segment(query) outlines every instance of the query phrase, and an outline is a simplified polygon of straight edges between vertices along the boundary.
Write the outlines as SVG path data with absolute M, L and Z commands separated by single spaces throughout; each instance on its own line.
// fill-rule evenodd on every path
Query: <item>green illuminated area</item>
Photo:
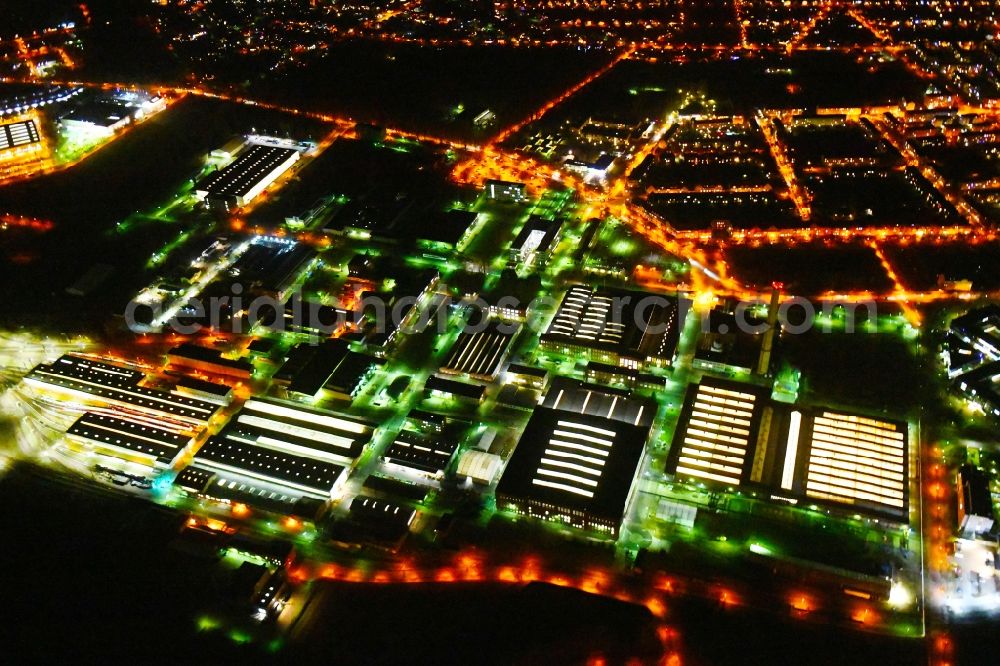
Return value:
M 653 280 L 667 284 L 679 284 L 686 280 L 690 270 L 688 263 L 681 259 L 665 254 L 625 224 L 613 218 L 608 218 L 600 223 L 599 231 L 586 248 L 580 248 L 583 270 L 597 279 L 623 279 L 627 282 L 630 278 Z

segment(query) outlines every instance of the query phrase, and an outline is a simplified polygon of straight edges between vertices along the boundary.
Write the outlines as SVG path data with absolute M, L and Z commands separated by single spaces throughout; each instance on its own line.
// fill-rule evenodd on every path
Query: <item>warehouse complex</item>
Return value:
M 667 463 L 667 472 L 678 478 L 729 489 L 744 488 L 765 491 L 783 500 L 817 502 L 835 508 L 886 517 L 904 523 L 909 520 L 908 428 L 905 422 L 813 406 L 798 407 L 772 401 L 760 386 L 707 377 L 689 388 Z

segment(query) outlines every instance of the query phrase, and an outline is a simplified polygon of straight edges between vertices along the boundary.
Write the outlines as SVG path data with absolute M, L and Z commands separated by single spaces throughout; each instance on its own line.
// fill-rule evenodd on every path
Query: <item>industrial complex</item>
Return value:
M 24 662 L 107 661 L 350 663 L 911 663 L 995 663 L 1000 585 L 1000 11 L 995 2 L 742 2 L 199 2 L 14 2 L 0 24 L 0 500 L 4 517 L 8 652 Z

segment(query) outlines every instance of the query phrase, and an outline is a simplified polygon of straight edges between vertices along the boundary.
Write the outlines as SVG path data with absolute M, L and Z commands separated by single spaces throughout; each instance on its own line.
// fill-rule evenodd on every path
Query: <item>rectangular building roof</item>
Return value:
M 543 343 L 589 348 L 643 361 L 648 359 L 671 360 L 679 340 L 679 332 L 683 319 L 678 298 L 642 292 L 619 290 L 609 290 L 574 284 L 566 293 L 548 329 L 541 337 Z
M 667 462 L 667 471 L 681 477 L 736 486 L 748 481 L 756 446 L 761 415 L 766 397 L 760 387 L 727 380 L 706 377 L 697 385 L 689 387 Z
M 372 433 L 374 423 L 324 410 L 311 409 L 295 403 L 268 399 L 252 398 L 245 403 L 242 409 L 231 421 L 223 433 L 224 437 L 298 455 L 303 455 L 347 465 L 359 455 Z
M 325 385 L 326 389 L 347 395 L 352 395 L 355 391 L 364 381 L 373 366 L 383 361 L 361 353 L 349 351 L 330 376 Z
M 289 487 L 302 492 L 326 496 L 331 492 L 344 470 L 344 466 L 307 456 L 290 454 L 266 447 L 240 441 L 230 437 L 212 437 L 197 452 L 193 462 L 199 466 L 221 472 L 240 474 Z
M 327 382 L 334 371 L 350 353 L 347 342 L 340 339 L 329 339 L 318 345 L 312 345 L 305 348 L 311 353 L 300 369 L 290 378 L 289 391 L 312 396 L 317 395 Z M 287 363 L 298 362 L 298 358 L 290 358 Z
M 299 152 L 290 148 L 258 144 L 251 144 L 240 153 L 235 161 L 222 169 L 207 176 L 198 183 L 197 190 L 207 192 L 210 196 L 229 197 L 244 197 L 269 175 Z
M 352 501 L 349 511 L 353 521 L 378 538 L 392 540 L 400 539 L 405 535 L 416 514 L 415 510 L 406 506 L 380 499 L 360 495 Z
M 830 410 L 823 410 L 813 415 L 804 489 L 807 496 L 841 504 L 858 505 L 884 511 L 906 517 L 908 485 L 907 476 L 907 428 L 904 423 Z
M 10 123 L 0 124 L 0 151 L 15 148 L 40 142 L 41 138 L 37 127 L 34 121 L 29 119 Z
M 307 245 L 288 239 L 269 237 L 255 237 L 228 272 L 249 291 L 270 294 L 283 294 L 295 281 L 306 266 L 316 255 L 315 249 Z
M 458 447 L 458 443 L 451 440 L 428 437 L 406 430 L 400 432 L 384 454 L 383 459 L 387 462 L 418 471 L 433 474 L 443 473 Z
M 249 377 L 253 372 L 253 365 L 244 358 L 234 359 L 224 358 L 219 350 L 185 342 L 169 350 L 167 355 L 169 362 L 182 365 L 193 363 L 211 366 L 216 366 L 218 370 L 226 374 L 237 374 Z
M 489 381 L 497 375 L 509 349 L 513 334 L 503 331 L 496 322 L 492 322 L 483 330 L 473 330 L 468 327 L 459 335 L 451 349 L 447 360 L 441 371 L 445 373 L 458 374 L 468 374 L 473 377 Z
M 521 261 L 525 261 L 533 252 L 547 252 L 559 231 L 561 224 L 558 220 L 549 220 L 537 215 L 531 215 L 514 240 L 511 247 L 513 251 L 519 254 Z
M 481 400 L 485 392 L 485 387 L 440 377 L 432 374 L 427 380 L 425 384 L 425 390 L 429 392 L 433 391 L 445 393 L 476 400 Z
M 174 459 L 181 449 L 191 441 L 191 437 L 178 432 L 116 417 L 91 412 L 87 412 L 76 421 L 67 431 L 67 435 L 105 449 L 111 449 L 155 459 L 157 463 L 165 465 Z
M 532 416 L 497 487 L 497 495 L 514 501 L 525 500 L 550 505 L 558 510 L 577 512 L 617 524 L 623 516 L 630 489 L 650 428 L 596 417 L 539 407 Z
M 544 407 L 601 418 L 638 426 L 650 426 L 656 414 L 657 405 L 654 400 L 635 395 L 628 391 L 605 386 L 600 386 L 562 377 L 556 377 L 551 383 L 542 403 Z
M 56 390 L 79 395 L 90 401 L 120 405 L 141 411 L 158 413 L 165 418 L 199 423 L 208 421 L 220 407 L 208 401 L 176 395 L 166 391 L 138 386 L 144 375 L 136 371 L 71 355 L 66 355 L 51 364 L 42 364 L 33 369 L 25 379 L 29 382 Z

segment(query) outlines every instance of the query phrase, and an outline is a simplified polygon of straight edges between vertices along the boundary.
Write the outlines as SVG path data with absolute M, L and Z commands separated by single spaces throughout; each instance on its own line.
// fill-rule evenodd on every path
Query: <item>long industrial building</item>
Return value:
M 193 442 L 192 434 L 179 432 L 175 429 L 154 426 L 146 423 L 88 411 L 67 430 L 67 437 L 70 442 L 80 444 L 99 454 L 132 462 L 152 468 L 161 469 L 168 468 L 181 451 Z
M 566 293 L 552 321 L 540 340 L 541 347 L 549 351 L 585 354 L 592 360 L 629 367 L 635 369 L 645 364 L 664 365 L 671 363 L 679 340 L 679 333 L 684 319 L 678 298 L 636 291 L 602 289 L 574 284 Z
M 284 401 L 254 398 L 247 401 L 242 409 L 221 434 L 210 439 L 195 455 L 192 465 L 227 479 L 228 483 L 252 487 L 263 493 L 280 491 L 290 497 L 328 499 L 342 478 L 346 469 L 362 451 L 373 431 L 373 423 Z M 249 493 L 243 500 L 254 502 L 253 493 Z
M 806 496 L 847 505 L 860 505 L 905 516 L 907 505 L 907 433 L 905 425 L 887 420 L 826 410 L 822 410 L 813 415 L 808 443 L 808 461 L 805 475 L 804 488 Z
M 300 157 L 300 151 L 294 148 L 266 143 L 249 142 L 232 163 L 220 170 L 202 179 L 196 186 L 196 195 L 210 207 L 226 211 L 246 206 L 289 169 Z
M 39 365 L 30 372 L 24 380 L 27 384 L 41 390 L 69 397 L 88 405 L 117 407 L 129 411 L 146 414 L 175 423 L 182 423 L 194 427 L 204 426 L 220 408 L 218 404 L 171 393 L 167 391 L 138 386 L 145 377 L 143 373 L 127 368 L 72 355 L 64 355 L 52 363 Z

